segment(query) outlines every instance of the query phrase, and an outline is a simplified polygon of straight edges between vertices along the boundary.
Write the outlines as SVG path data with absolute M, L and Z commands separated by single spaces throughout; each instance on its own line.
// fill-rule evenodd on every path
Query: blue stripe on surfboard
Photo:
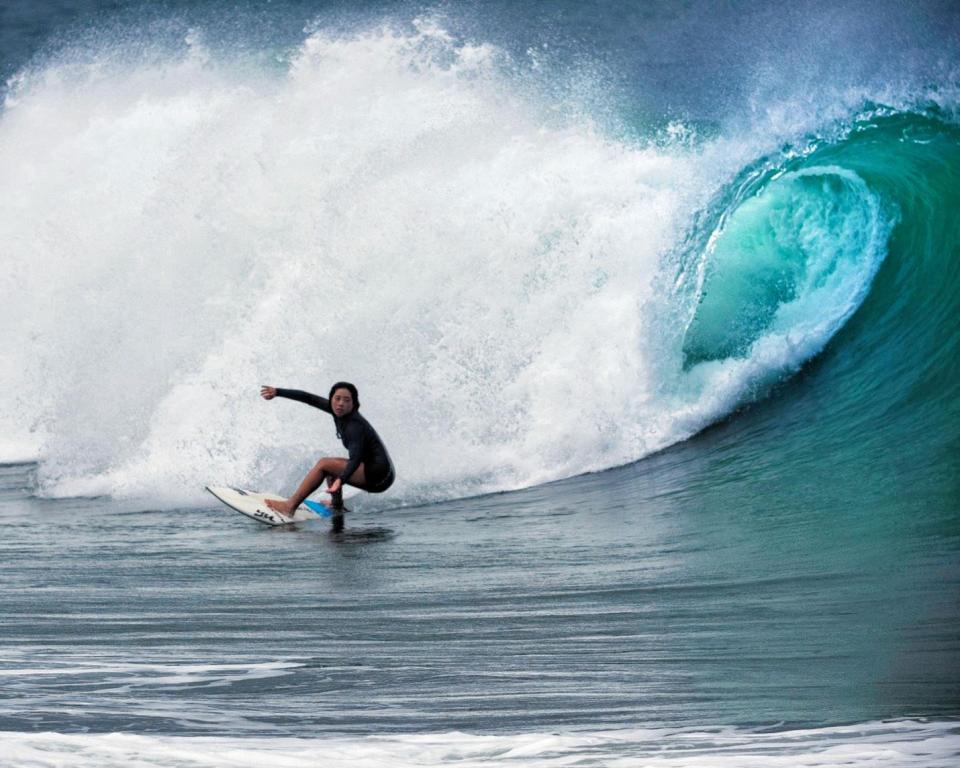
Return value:
M 326 506 L 318 502 L 310 500 L 305 500 L 302 504 L 311 510 L 320 515 L 327 518 L 331 517 L 331 510 Z

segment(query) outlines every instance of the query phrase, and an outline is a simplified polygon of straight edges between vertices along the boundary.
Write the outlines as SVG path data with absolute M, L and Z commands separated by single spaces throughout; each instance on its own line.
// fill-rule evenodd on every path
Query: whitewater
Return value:
M 380 28 L 347 40 L 311 34 L 281 73 L 252 75 L 238 63 L 213 61 L 200 42 L 188 35 L 184 55 L 135 65 L 108 59 L 51 66 L 18 82 L 9 94 L 3 127 L 4 197 L 12 202 L 0 233 L 8 244 L 3 335 L 35 340 L 7 353 L 4 388 L 30 394 L 4 410 L 8 459 L 42 458 L 40 484 L 47 495 L 135 495 L 197 501 L 197 489 L 216 476 L 244 485 L 290 483 L 289 468 L 317 443 L 315 429 L 292 431 L 281 410 L 255 407 L 260 382 L 316 389 L 336 371 L 361 383 L 403 472 L 400 491 L 413 499 L 442 498 L 521 487 L 624 464 L 685 439 L 752 397 L 760 385 L 796 368 L 817 353 L 862 299 L 883 254 L 891 217 L 854 173 L 826 168 L 799 172 L 837 177 L 856 198 L 838 221 L 810 221 L 806 283 L 766 335 L 738 357 L 685 371 L 682 331 L 702 284 L 664 299 L 654 291 L 674 265 L 663 255 L 683 240 L 693 216 L 730 177 L 778 138 L 712 141 L 692 148 L 688 136 L 640 144 L 609 139 L 590 121 L 545 116 L 546 107 L 511 86 L 496 48 L 454 41 L 444 30 L 421 20 L 411 35 Z

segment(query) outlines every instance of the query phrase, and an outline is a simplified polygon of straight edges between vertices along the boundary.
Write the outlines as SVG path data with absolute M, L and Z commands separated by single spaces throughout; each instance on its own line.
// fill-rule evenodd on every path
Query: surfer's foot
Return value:
M 294 511 L 290 506 L 289 502 L 280 500 L 267 499 L 266 504 L 270 509 L 277 512 L 286 517 L 293 517 Z

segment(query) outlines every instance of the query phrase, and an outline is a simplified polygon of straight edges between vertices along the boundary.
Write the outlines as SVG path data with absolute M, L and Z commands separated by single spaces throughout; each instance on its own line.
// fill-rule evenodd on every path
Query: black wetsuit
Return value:
M 349 454 L 348 463 L 339 478 L 346 483 L 362 462 L 364 469 L 365 483 L 360 488 L 372 493 L 380 493 L 387 490 L 394 481 L 395 475 L 391 459 L 380 437 L 366 419 L 355 410 L 342 418 L 334 415 L 328 399 L 304 391 L 276 388 L 276 395 L 313 406 L 333 415 L 338 437 L 340 437 Z

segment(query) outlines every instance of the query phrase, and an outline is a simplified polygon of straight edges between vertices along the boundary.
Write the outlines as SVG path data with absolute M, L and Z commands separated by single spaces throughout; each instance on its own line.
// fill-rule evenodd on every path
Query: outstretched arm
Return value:
M 275 397 L 281 397 L 298 401 L 322 410 L 328 413 L 332 413 L 328 400 L 320 396 L 314 394 L 299 390 L 277 388 L 265 385 L 261 387 L 261 396 L 267 400 L 271 400 Z

